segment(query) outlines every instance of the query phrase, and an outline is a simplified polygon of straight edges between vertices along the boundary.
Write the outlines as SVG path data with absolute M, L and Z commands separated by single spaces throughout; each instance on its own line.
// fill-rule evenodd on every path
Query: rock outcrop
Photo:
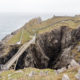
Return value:
M 70 66 L 69 64 L 68 68 L 72 68 L 73 66 L 73 68 L 80 67 L 79 63 L 78 63 L 73 59 L 72 61 L 71 59 Z
M 67 76 L 69 75 L 64 74 L 62 78 L 62 80 L 69 80 L 71 79 Z
M 17 65 L 16 69 L 27 67 L 29 67 L 42 68 L 40 69 L 47 68 L 58 69 L 64 67 L 68 67 L 68 66 L 73 58 L 74 60 L 75 58 L 76 57 L 72 55 L 71 51 L 74 47 L 80 40 L 80 28 L 74 29 L 68 28 L 70 27 L 62 26 L 61 28 L 53 30 L 50 32 L 49 32 L 39 35 L 38 36 L 36 40 L 36 44 L 35 45 L 31 45 L 24 53 L 20 58 Z
M 33 67 L 42 69 L 47 68 L 56 69 L 60 69 L 64 67 L 68 67 L 69 63 L 70 64 L 72 59 L 76 60 L 75 59 L 75 56 L 77 55 L 73 55 L 71 51 L 72 51 L 75 46 L 77 45 L 80 40 L 80 27 L 76 29 L 73 29 L 66 26 L 62 26 L 62 27 L 55 29 L 49 32 L 43 33 L 45 34 L 40 34 L 37 36 L 36 43 L 32 45 L 27 49 L 25 51 L 21 56 L 18 61 L 16 68 L 17 69 L 21 69 L 27 67 Z M 10 49 L 9 53 L 5 56 L 0 57 L 0 64 L 5 64 L 18 50 L 19 46 L 14 46 L 10 47 Z M 6 46 L 2 44 L 0 44 L 1 45 L 0 48 L 1 50 L 0 51 L 2 51 L 2 48 Z

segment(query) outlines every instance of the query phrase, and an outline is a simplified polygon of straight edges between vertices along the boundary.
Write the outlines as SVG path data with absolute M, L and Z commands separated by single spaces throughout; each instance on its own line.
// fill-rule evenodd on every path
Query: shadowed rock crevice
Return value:
M 4 56 L 1 57 L 0 55 L 0 64 L 4 64 L 11 58 L 15 55 L 18 50 L 20 46 L 18 45 L 12 45 L 11 47 L 10 45 L 10 49 L 9 53 Z M 4 46 L 4 45 L 3 44 L 3 46 Z
M 77 44 L 80 40 L 80 28 L 74 29 L 68 28 L 70 27 L 63 26 L 57 29 L 52 30 L 51 32 L 47 32 L 43 34 L 38 35 L 36 41 L 36 43 L 31 45 L 28 49 L 27 48 L 23 54 L 22 54 L 17 62 L 16 69 L 22 69 L 28 67 L 33 67 L 41 69 L 48 68 L 54 69 L 58 69 L 63 67 L 67 67 L 70 63 L 70 62 L 74 57 L 72 53 L 71 52 L 71 51 Z M 20 46 L 16 47 L 18 46 L 14 46 L 10 51 L 9 54 L 1 58 L 0 59 L 0 64 L 4 64 L 18 51 L 19 47 Z
M 42 69 L 46 68 L 59 69 L 57 68 L 67 67 L 70 63 L 71 59 L 73 59 L 74 58 L 72 54 L 71 53 L 72 48 L 80 41 L 80 36 L 79 38 L 80 32 L 80 28 L 76 29 L 71 29 L 65 26 L 62 26 L 61 28 L 53 30 L 50 32 L 49 32 L 39 35 L 38 36 L 36 40 L 36 44 L 35 45 L 31 45 L 24 53 L 20 58 L 17 65 L 16 69 L 18 69 L 26 67 L 33 67 Z

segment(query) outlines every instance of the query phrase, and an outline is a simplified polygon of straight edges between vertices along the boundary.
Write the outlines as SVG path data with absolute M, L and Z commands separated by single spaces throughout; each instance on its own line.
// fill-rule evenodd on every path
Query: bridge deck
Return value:
M 4 65 L 3 64 L 1 68 L 3 69 L 2 70 L 8 69 L 12 66 L 15 61 L 19 59 L 19 58 L 30 45 L 35 43 L 36 36 L 35 35 L 32 39 L 31 41 L 30 39 L 30 41 L 26 43 L 22 46 L 21 47 L 15 55 Z

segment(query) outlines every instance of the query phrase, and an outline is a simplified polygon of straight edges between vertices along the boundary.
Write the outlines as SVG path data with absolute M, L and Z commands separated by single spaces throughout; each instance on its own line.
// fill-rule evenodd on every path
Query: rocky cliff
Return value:
M 43 68 L 47 68 L 58 69 L 64 67 L 68 67 L 68 64 L 69 66 L 71 60 L 74 59 L 75 59 L 76 55 L 75 53 L 72 53 L 72 51 L 77 44 L 79 43 L 80 39 L 80 27 L 76 29 L 72 29 L 66 26 L 61 26 L 60 28 L 52 30 L 51 32 L 46 32 L 48 33 L 42 34 L 37 36 L 36 43 L 35 45 L 31 45 L 24 53 L 20 58 L 17 65 L 16 69 L 18 69 L 26 67 L 33 67 L 43 69 Z
M 80 42 L 80 27 L 75 27 L 76 26 L 79 25 L 80 23 L 79 23 L 80 21 L 68 20 L 67 21 L 65 20 L 65 21 L 62 20 L 63 18 L 60 19 L 64 22 L 61 22 L 59 21 L 59 18 L 53 18 L 47 21 L 43 21 L 42 23 L 39 17 L 38 23 L 35 22 L 36 20 L 35 21 L 33 20 L 26 24 L 25 26 L 23 26 L 22 28 L 17 31 L 18 31 L 13 33 L 12 36 L 10 37 L 10 40 L 8 39 L 8 40 L 6 40 L 8 37 L 4 39 L 2 42 L 5 42 L 5 43 L 0 43 L 0 64 L 5 64 L 10 58 L 12 58 L 12 56 L 14 56 L 14 54 L 19 50 L 19 47 L 23 44 L 20 45 L 16 45 L 16 44 L 12 45 L 12 41 L 16 42 L 17 40 L 20 40 L 16 38 L 19 38 L 20 35 L 20 32 L 22 29 L 24 29 L 24 34 L 23 34 L 23 37 L 25 39 L 25 41 L 28 41 L 29 39 L 28 39 L 32 35 L 28 33 L 28 32 L 31 32 L 33 29 L 43 28 L 43 30 L 40 31 L 39 32 L 41 32 L 41 33 L 38 34 L 37 36 L 36 43 L 35 44 L 30 46 L 28 49 L 25 50 L 25 52 L 23 53 L 23 55 L 21 55 L 21 57 L 19 58 L 18 62 L 17 62 L 16 69 L 22 69 L 26 67 L 35 67 L 35 68 L 44 69 L 44 68 L 58 69 L 63 67 L 68 67 L 69 64 L 69 65 L 72 59 L 75 59 L 77 62 L 80 63 L 80 59 L 79 58 L 80 58 L 80 52 L 79 52 L 80 51 L 79 45 L 80 46 L 80 43 L 79 43 Z M 58 20 L 58 23 L 56 23 L 55 25 L 51 25 L 44 30 L 44 26 L 43 25 L 46 25 L 47 26 L 47 24 L 52 24 L 52 23 L 55 23 L 56 20 Z M 27 39 L 25 39 L 25 36 L 27 35 Z M 27 34 L 25 33 L 26 31 L 25 30 L 27 30 Z M 41 32 L 41 31 L 44 31 L 44 32 Z M 7 42 L 5 42 L 5 39 Z M 37 28 L 36 26 L 38 26 Z M 47 30 L 46 32 L 45 30 Z M 4 44 L 7 43 L 7 44 Z M 29 23 L 31 23 L 29 24 Z M 73 23 L 75 23 L 73 24 Z M 70 24 L 68 25 L 68 24 Z M 65 26 L 65 25 L 67 25 Z M 33 24 L 34 23 L 34 24 Z M 65 24 L 64 23 L 65 23 Z M 67 24 L 68 23 L 68 24 Z M 56 25 L 57 24 L 57 25 Z M 56 26 L 55 26 L 56 25 Z M 27 27 L 26 27 L 27 26 Z M 74 27 L 73 27 L 74 26 Z M 27 34 L 28 34 L 28 35 Z M 13 37 L 12 37 L 13 36 Z M 11 43 L 10 42 L 11 42 Z M 24 44 L 25 44 L 25 43 Z

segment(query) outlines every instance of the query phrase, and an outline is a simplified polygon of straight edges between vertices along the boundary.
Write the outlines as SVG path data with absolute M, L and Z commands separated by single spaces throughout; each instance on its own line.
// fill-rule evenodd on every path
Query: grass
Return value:
M 17 44 L 15 43 L 18 42 L 20 39 L 22 31 L 23 29 L 22 43 L 23 45 L 26 41 L 27 42 L 32 38 L 29 36 L 33 36 L 35 32 L 35 31 L 32 30 L 37 30 L 38 34 L 42 34 L 46 32 L 50 32 L 51 30 L 59 28 L 61 26 L 67 26 L 73 29 L 77 28 L 80 24 L 80 17 L 55 17 L 50 19 L 49 19 L 45 21 L 43 21 L 39 24 L 35 24 L 36 19 L 35 21 L 34 19 L 29 22 L 22 27 L 17 33 L 8 40 L 7 45 L 8 46 L 13 44 Z M 28 68 L 20 70 L 24 72 L 20 73 L 17 73 L 17 71 L 11 70 L 5 71 L 1 73 L 0 74 L 0 80 L 61 80 L 63 75 L 63 74 L 67 74 L 70 78 L 72 80 L 77 80 L 75 79 L 75 75 L 77 72 L 78 67 L 77 69 L 70 69 L 58 75 L 55 75 L 57 74 L 53 71 L 55 70 L 47 69 L 39 69 L 31 68 Z M 75 59 L 78 61 L 80 57 L 80 53 L 78 53 L 76 47 L 72 50 L 72 53 L 76 55 Z M 70 20 L 62 22 L 56 23 L 56 24 L 49 27 L 45 28 L 41 30 L 39 30 L 39 29 L 54 23 L 58 21 L 66 20 L 67 19 L 72 19 L 73 21 Z M 38 74 L 42 71 L 49 71 L 49 74 L 46 76 L 41 76 Z M 32 77 L 30 77 L 28 76 L 31 71 L 33 71 L 37 72 L 37 75 L 36 75 Z M 4 49 L 6 54 L 8 53 L 9 49 L 10 48 L 6 49 L 8 48 Z
M 10 46 L 11 44 L 16 44 L 16 42 L 18 42 L 20 40 L 20 37 L 22 32 L 22 29 L 24 29 L 23 38 L 22 38 L 22 44 L 30 40 L 30 36 L 34 35 L 35 31 L 32 30 L 36 30 L 36 32 L 38 32 L 40 35 L 42 33 L 48 32 L 56 28 L 60 27 L 60 26 L 69 26 L 70 28 L 75 28 L 80 25 L 79 17 L 68 17 L 68 16 L 67 17 L 53 17 L 53 18 L 43 21 L 40 24 L 37 24 L 37 20 L 36 19 L 33 19 L 23 26 L 23 28 L 21 28 L 21 30 L 17 32 L 14 36 L 8 40 L 7 46 L 9 44 Z M 45 27 L 46 26 L 50 25 L 56 22 L 58 22 L 58 21 L 68 20 L 69 19 L 69 21 L 59 22 L 59 23 L 57 23 L 55 25 L 53 25 L 46 28 L 39 30 L 41 28 Z M 73 21 L 70 21 L 70 20 L 73 20 Z M 36 29 L 38 29 L 36 30 Z M 38 31 L 37 31 L 38 30 Z
M 38 35 L 39 34 L 42 34 L 46 32 L 50 32 L 51 30 L 59 28 L 61 26 L 67 26 L 73 29 L 78 28 L 76 27 L 80 26 L 80 17 L 53 17 L 53 18 L 43 21 L 39 24 L 36 23 L 36 19 L 33 19 L 27 23 L 18 31 L 17 32 L 17 33 L 10 38 L 5 45 L 5 46 L 8 48 L 4 49 L 4 53 L 3 54 L 7 53 L 6 54 L 8 53 L 10 49 L 9 45 L 13 45 L 17 43 L 19 40 L 20 42 L 21 33 L 22 35 L 22 31 L 23 29 L 23 33 L 21 43 L 24 44 L 24 43 L 29 41 L 31 39 L 31 35 L 32 37 L 36 31 Z M 51 26 L 44 28 L 44 27 L 52 24 L 59 21 L 63 21 L 64 20 L 68 20 L 66 21 L 57 23 Z M 39 29 L 42 28 L 44 29 Z
M 5 71 L 1 73 L 0 74 L 0 80 L 62 80 L 62 78 L 63 74 L 67 74 L 70 78 L 70 80 L 76 80 L 75 77 L 75 76 L 77 73 L 79 68 L 73 68 L 69 69 L 62 73 L 58 74 L 56 74 L 54 70 L 50 69 L 40 69 L 30 68 L 26 68 L 18 71 L 11 70 Z M 36 74 L 31 77 L 29 77 L 29 75 L 31 71 L 34 71 Z M 40 75 L 40 72 L 46 72 L 44 71 L 48 71 L 48 75 Z
M 8 42 L 8 44 L 16 44 L 16 42 L 20 41 L 20 36 L 21 38 L 22 31 L 20 30 L 17 34 L 12 37 Z M 26 31 L 28 30 L 23 29 L 22 41 L 21 39 L 22 43 L 21 41 L 22 44 L 29 40 L 30 40 L 30 34 Z

